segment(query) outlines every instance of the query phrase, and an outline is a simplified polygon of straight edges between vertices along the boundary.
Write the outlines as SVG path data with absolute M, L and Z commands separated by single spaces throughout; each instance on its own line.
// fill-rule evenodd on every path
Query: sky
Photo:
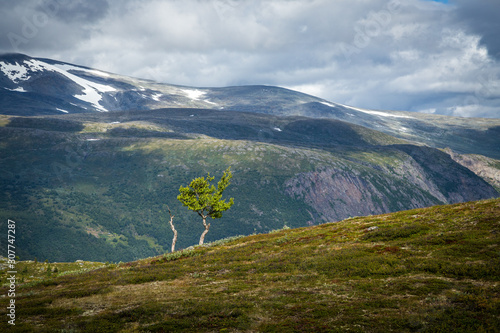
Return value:
M 167 83 L 199 87 L 215 87 L 256 84 L 275 85 L 300 91 L 337 103 L 368 109 L 412 111 L 469 117 L 500 117 L 500 0 L 190 0 L 0 0 L 0 53 L 16 52 L 83 65 L 115 73 Z

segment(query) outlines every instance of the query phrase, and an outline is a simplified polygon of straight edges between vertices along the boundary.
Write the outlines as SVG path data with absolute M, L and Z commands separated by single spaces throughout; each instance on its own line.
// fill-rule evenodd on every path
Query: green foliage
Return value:
M 24 280 L 23 282 L 27 285 L 34 285 L 45 281 L 46 282 L 48 278 L 69 275 L 79 274 L 107 266 L 105 264 L 98 262 L 81 261 L 77 262 L 46 262 L 40 263 L 36 261 L 20 261 L 16 263 L 16 269 Z M 0 279 L 4 282 L 8 276 L 7 270 L 0 268 Z M 7 258 L 3 257 L 0 257 L 0 267 L 6 267 L 7 263 Z
M 195 178 L 187 187 L 180 186 L 180 193 L 177 198 L 183 205 L 196 212 L 203 218 L 210 217 L 214 219 L 222 217 L 222 213 L 230 208 L 234 203 L 234 199 L 230 198 L 228 202 L 222 199 L 223 191 L 229 186 L 232 175 L 229 167 L 224 173 L 218 183 L 217 188 L 209 183 L 215 179 L 208 173 L 206 178 L 202 177 Z
M 207 217 L 211 217 L 212 219 L 221 218 L 223 212 L 229 209 L 234 203 L 234 199 L 230 198 L 228 203 L 222 197 L 224 191 L 230 183 L 232 176 L 230 169 L 230 167 L 228 167 L 218 183 L 217 189 L 214 185 L 210 185 L 210 182 L 214 179 L 208 172 L 206 180 L 204 177 L 199 177 L 191 181 L 188 187 L 180 187 L 180 193 L 177 198 L 183 205 L 198 213 L 202 220 L 205 231 L 201 234 L 199 244 L 203 245 L 205 236 L 208 232 L 211 224 L 206 222 Z
M 199 254 L 200 253 L 196 253 L 192 248 L 188 248 L 188 249 L 181 250 L 166 254 L 158 261 L 161 262 L 166 262 L 180 259 L 181 258 L 191 257 Z
M 234 236 L 221 239 L 217 240 L 213 242 L 207 243 L 209 244 L 204 244 L 205 247 L 211 247 L 223 245 L 229 243 L 230 243 L 244 237 L 246 237 L 242 235 L 237 235 L 239 236 Z
M 428 230 L 428 227 L 416 224 L 409 225 L 405 225 L 400 227 L 393 227 L 381 229 L 366 234 L 363 238 L 364 239 L 372 241 L 385 241 L 394 240 L 402 238 L 407 238 L 414 235 L 422 233 Z

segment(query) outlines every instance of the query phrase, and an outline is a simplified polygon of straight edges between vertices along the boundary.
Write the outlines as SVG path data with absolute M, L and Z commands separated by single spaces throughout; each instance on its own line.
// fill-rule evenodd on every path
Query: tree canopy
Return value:
M 179 190 L 180 192 L 177 198 L 183 205 L 196 212 L 202 218 L 205 229 L 200 238 L 200 245 L 203 244 L 204 238 L 210 227 L 210 223 L 206 224 L 206 220 L 209 216 L 213 219 L 222 218 L 222 213 L 230 208 L 234 203 L 234 199 L 230 197 L 229 201 L 222 199 L 223 191 L 229 186 L 232 174 L 228 166 L 216 187 L 210 183 L 215 178 L 208 173 L 206 178 L 204 177 L 200 177 L 193 179 L 189 185 L 185 187 L 181 186 Z

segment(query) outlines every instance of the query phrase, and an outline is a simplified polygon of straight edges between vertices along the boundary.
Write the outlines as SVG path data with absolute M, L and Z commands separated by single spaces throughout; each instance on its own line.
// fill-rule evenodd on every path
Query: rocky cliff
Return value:
M 497 197 L 498 193 L 487 183 L 478 177 L 468 169 L 457 164 L 446 154 L 434 149 L 423 147 L 406 145 L 398 147 L 400 160 L 386 165 L 371 165 L 371 171 L 349 170 L 338 168 L 327 168 L 310 172 L 301 173 L 285 182 L 285 193 L 289 196 L 303 200 L 316 210 L 318 221 L 338 221 L 354 215 L 363 216 L 373 214 L 379 214 L 403 209 L 424 207 L 436 204 L 448 204 L 474 200 L 491 197 Z M 483 170 L 489 170 L 483 166 Z

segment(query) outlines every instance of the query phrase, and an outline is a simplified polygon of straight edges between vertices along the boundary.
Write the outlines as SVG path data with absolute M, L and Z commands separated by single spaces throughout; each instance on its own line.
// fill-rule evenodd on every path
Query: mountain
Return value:
M 180 205 L 176 199 L 179 187 L 208 172 L 217 177 L 230 165 L 235 175 L 226 195 L 235 197 L 235 205 L 219 220 L 214 220 L 207 241 L 243 234 L 266 232 L 285 226 L 300 227 L 341 220 L 353 216 L 378 214 L 439 204 L 453 203 L 497 197 L 499 161 L 494 158 L 500 151 L 495 130 L 496 120 L 473 119 L 468 122 L 446 117 L 431 123 L 454 133 L 465 131 L 474 139 L 455 138 L 456 146 L 482 155 L 465 155 L 453 150 L 439 150 L 400 133 L 398 137 L 364 126 L 336 118 L 353 118 L 360 122 L 378 119 L 372 127 L 398 128 L 402 122 L 432 142 L 431 125 L 426 126 L 400 112 L 356 110 L 283 88 L 259 86 L 217 88 L 193 88 L 169 85 L 131 78 L 46 59 L 40 59 L 14 54 L 0 57 L 0 95 L 2 114 L 0 118 L 0 228 L 10 219 L 19 221 L 17 239 L 20 257 L 72 262 L 77 259 L 105 261 L 128 261 L 163 253 L 169 248 L 172 237 L 167 218 L 166 205 L 171 207 L 179 233 L 178 248 L 184 248 L 196 243 L 202 228 L 198 216 Z M 474 164 L 465 163 L 473 157 Z M 435 137 L 449 137 L 447 133 Z
M 170 109 L 146 110 L 146 111 L 68 114 L 59 116 L 27 117 L 2 116 L 0 130 L 0 167 L 0 217 L 5 221 L 16 218 L 24 222 L 19 224 L 19 254 L 24 258 L 47 258 L 53 262 L 81 259 L 105 261 L 131 260 L 166 252 L 172 239 L 167 220 L 165 205 L 169 205 L 174 212 L 179 233 L 178 247 L 183 248 L 196 243 L 202 227 L 197 215 L 180 206 L 176 199 L 179 187 L 208 172 L 218 177 L 231 164 L 234 175 L 233 184 L 227 189 L 227 195 L 235 198 L 235 205 L 219 220 L 215 221 L 207 237 L 208 241 L 241 234 L 269 231 L 283 226 L 298 227 L 340 220 L 353 216 L 376 214 L 445 203 L 454 203 L 498 196 L 498 192 L 484 180 L 454 160 L 446 153 L 429 147 L 413 145 L 383 133 L 341 121 L 298 117 L 278 117 L 264 114 L 200 109 Z
M 355 218 L 319 226 L 289 230 L 278 230 L 265 234 L 237 237 L 133 262 L 117 264 L 19 262 L 15 300 L 16 326 L 8 325 L 9 297 L 0 297 L 0 330 L 15 332 L 237 332 L 496 332 L 499 326 L 500 293 L 499 289 L 500 265 L 498 254 L 500 199 L 399 212 L 394 214 Z M 7 295 L 10 286 L 2 285 L 0 293 Z M 87 271 L 98 266 L 102 268 Z
M 406 140 L 438 148 L 450 148 L 460 154 L 479 154 L 496 159 L 500 159 L 500 119 L 463 118 L 408 112 L 370 110 L 347 106 L 287 89 L 270 86 L 246 86 L 215 88 L 188 87 L 154 82 L 110 73 L 90 68 L 48 59 L 34 58 L 20 54 L 0 55 L 0 114 L 11 115 L 54 115 L 66 113 L 106 112 L 136 110 L 149 110 L 161 108 L 197 108 L 253 112 L 281 116 L 300 116 L 337 119 L 369 128 Z

